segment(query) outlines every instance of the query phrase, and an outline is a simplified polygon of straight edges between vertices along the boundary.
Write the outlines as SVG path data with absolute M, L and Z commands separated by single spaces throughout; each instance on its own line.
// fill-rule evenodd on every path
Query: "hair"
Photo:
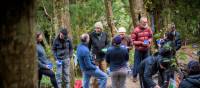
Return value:
M 83 34 L 82 34 L 80 38 L 81 40 L 81 42 L 85 43 L 85 41 L 86 43 L 89 37 L 90 36 L 86 33 L 85 33 Z
M 42 32 L 36 32 L 36 39 L 37 43 L 39 43 L 38 39 L 41 34 L 42 36 Z
M 193 75 L 200 74 L 200 63 L 197 61 L 192 60 L 192 62 L 191 60 L 188 64 L 189 75 Z

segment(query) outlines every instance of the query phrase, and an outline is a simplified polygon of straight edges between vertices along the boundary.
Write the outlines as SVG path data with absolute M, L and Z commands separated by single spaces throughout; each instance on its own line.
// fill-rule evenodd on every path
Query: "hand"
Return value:
M 158 85 L 157 85 L 153 88 L 162 88 Z

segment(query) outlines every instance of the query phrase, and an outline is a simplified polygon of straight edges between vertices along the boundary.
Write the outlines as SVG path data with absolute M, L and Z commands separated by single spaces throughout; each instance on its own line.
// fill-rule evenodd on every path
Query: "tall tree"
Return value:
M 36 57 L 34 32 L 35 4 L 36 0 L 2 0 L 0 4 L 0 12 L 1 10 L 0 19 L 0 70 L 0 88 L 37 88 L 37 68 Z
M 144 1 L 142 0 L 129 0 L 130 8 L 131 15 L 132 17 L 133 25 L 136 26 L 139 22 L 140 17 L 145 16 L 146 16 L 146 11 L 144 7 Z
M 115 27 L 113 19 L 112 5 L 112 0 L 104 0 L 105 5 L 106 9 L 107 21 L 107 23 L 110 28 L 112 36 L 113 37 L 115 33 L 114 34 L 115 30 Z
M 59 30 L 57 30 L 61 27 L 63 27 L 67 28 L 67 30 L 69 33 L 69 37 L 72 38 L 71 30 L 70 19 L 69 4 L 69 0 L 54 0 L 54 26 L 56 34 L 58 34 Z M 71 83 L 70 81 L 71 88 L 73 88 L 74 80 L 75 80 L 74 75 L 74 66 L 73 61 L 71 61 L 70 70 L 70 79 Z

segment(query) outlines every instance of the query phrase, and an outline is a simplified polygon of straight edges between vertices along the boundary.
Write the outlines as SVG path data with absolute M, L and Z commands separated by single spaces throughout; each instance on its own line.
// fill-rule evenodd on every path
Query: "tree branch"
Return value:
M 52 19 L 50 15 L 48 13 L 45 6 L 44 5 L 43 1 L 42 0 L 42 4 L 45 15 L 48 19 L 50 21 L 52 21 Z

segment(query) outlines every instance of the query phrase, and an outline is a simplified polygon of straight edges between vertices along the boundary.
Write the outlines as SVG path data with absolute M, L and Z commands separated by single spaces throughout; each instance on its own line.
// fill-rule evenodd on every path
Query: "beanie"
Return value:
M 118 45 L 119 44 L 120 44 L 122 40 L 120 36 L 116 36 L 115 38 L 114 36 L 113 42 Z
M 95 29 L 97 27 L 103 29 L 103 24 L 100 22 L 96 22 L 94 26 L 95 26 Z

